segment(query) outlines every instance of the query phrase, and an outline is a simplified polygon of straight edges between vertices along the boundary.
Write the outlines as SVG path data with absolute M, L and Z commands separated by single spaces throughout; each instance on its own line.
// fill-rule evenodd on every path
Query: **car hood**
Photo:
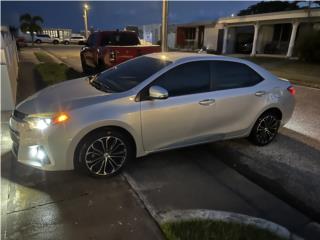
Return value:
M 94 104 L 99 102 L 108 100 L 111 96 L 116 94 L 107 93 L 99 90 L 90 85 L 87 77 L 71 80 L 48 87 L 36 93 L 17 105 L 16 109 L 21 112 L 28 114 L 42 113 L 64 111 L 68 111 L 77 108 L 86 106 L 90 104 Z

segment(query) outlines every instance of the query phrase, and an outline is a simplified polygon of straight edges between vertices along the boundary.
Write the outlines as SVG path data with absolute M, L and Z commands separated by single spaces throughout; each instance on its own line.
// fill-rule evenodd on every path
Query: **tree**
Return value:
M 248 15 L 264 13 L 276 12 L 281 11 L 296 10 L 300 9 L 299 3 L 302 1 L 294 1 L 290 2 L 284 1 L 270 1 L 266 2 L 262 1 L 258 3 L 250 6 L 246 9 L 242 10 L 238 13 L 238 16 Z
M 20 28 L 22 32 L 26 32 L 29 31 L 32 39 L 32 46 L 34 43 L 34 32 L 38 32 L 42 31 L 42 29 L 41 25 L 43 22 L 43 21 L 42 17 L 38 16 L 31 16 L 31 15 L 27 13 L 20 16 Z

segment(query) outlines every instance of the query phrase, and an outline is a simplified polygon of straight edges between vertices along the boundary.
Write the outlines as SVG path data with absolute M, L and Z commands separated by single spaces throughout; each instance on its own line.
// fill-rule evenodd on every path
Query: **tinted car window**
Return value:
M 159 59 L 148 57 L 143 56 L 126 62 L 116 66 L 108 70 L 103 72 L 97 77 L 97 81 L 100 81 L 111 88 L 114 91 L 119 92 L 128 90 L 136 86 L 152 75 L 171 63 L 171 61 L 167 61 Z
M 169 97 L 183 95 L 198 93 L 203 92 L 210 91 L 210 66 L 208 61 L 199 61 L 195 62 L 191 62 L 180 65 L 170 70 L 161 76 L 155 81 L 153 85 L 158 85 L 168 90 Z
M 103 35 L 102 40 L 102 45 L 115 45 L 122 46 L 139 45 L 140 43 L 140 42 L 136 34 L 131 32 L 111 32 Z
M 222 90 L 227 89 L 247 87 L 255 85 L 264 79 L 257 73 L 253 69 L 246 65 L 241 63 L 224 61 L 212 61 L 212 71 L 214 80 L 213 85 L 214 90 Z

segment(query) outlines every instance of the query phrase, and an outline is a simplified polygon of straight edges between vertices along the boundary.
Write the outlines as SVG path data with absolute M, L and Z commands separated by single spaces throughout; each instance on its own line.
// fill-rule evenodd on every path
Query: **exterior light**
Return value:
M 89 8 L 88 4 L 84 4 L 84 8 L 88 10 Z
M 34 146 L 29 146 L 29 153 L 32 160 L 33 158 L 33 164 L 34 162 L 36 166 L 41 166 L 45 164 L 49 164 L 50 162 L 46 153 L 44 149 L 41 145 L 32 145 Z
M 60 113 L 53 117 L 53 121 L 52 119 L 53 124 L 57 124 L 65 122 L 69 119 L 69 115 L 68 115 L 65 113 Z
M 161 59 L 164 60 L 168 59 L 167 58 L 167 56 L 165 55 L 161 55 Z

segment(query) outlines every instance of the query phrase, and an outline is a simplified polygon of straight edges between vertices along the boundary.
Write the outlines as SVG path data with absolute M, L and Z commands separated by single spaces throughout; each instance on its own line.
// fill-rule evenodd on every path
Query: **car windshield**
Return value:
M 143 56 L 123 63 L 103 72 L 96 77 L 95 81 L 101 82 L 103 85 L 107 86 L 114 92 L 119 92 L 126 91 L 136 86 L 143 81 L 166 66 L 167 66 L 173 62 L 160 59 L 149 57 Z

